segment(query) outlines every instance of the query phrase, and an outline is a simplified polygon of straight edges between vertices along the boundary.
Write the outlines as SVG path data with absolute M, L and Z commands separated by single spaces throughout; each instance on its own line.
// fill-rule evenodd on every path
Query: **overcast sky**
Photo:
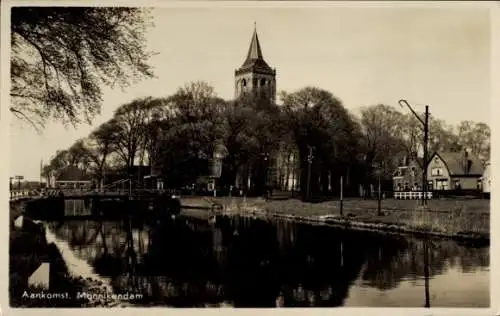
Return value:
M 277 90 L 293 91 L 306 86 L 316 86 L 330 91 L 341 100 L 346 108 L 357 114 L 360 107 L 380 103 L 396 106 L 399 99 L 406 98 L 419 109 L 427 103 L 432 114 L 454 125 L 462 120 L 490 122 L 490 26 L 488 9 L 480 8 L 445 6 L 441 8 L 397 6 L 380 8 L 344 7 L 288 8 L 256 7 L 223 7 L 219 5 L 208 8 L 157 8 L 153 11 L 155 26 L 147 35 L 149 48 L 159 53 L 151 61 L 158 78 L 137 84 L 126 91 L 105 89 L 102 113 L 90 126 L 84 125 L 77 128 L 65 128 L 59 124 L 49 124 L 42 135 L 38 135 L 28 126 L 11 120 L 11 175 L 18 174 L 34 180 L 39 179 L 40 160 L 48 161 L 56 150 L 67 148 L 76 140 L 89 134 L 92 129 L 110 118 L 117 107 L 137 97 L 170 95 L 188 81 L 203 80 L 214 86 L 219 96 L 229 99 L 234 96 L 234 70 L 242 64 L 247 52 L 255 21 L 264 57 L 270 66 L 277 69 Z

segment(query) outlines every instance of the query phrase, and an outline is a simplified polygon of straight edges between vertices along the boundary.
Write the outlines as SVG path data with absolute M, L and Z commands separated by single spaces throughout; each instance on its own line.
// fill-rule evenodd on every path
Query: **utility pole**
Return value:
M 341 176 L 340 179 L 340 216 L 343 216 L 343 176 Z
M 427 181 L 428 151 L 428 141 L 429 107 L 427 104 L 425 107 L 425 116 L 423 121 L 418 114 L 417 114 L 406 100 L 402 99 L 398 101 L 401 107 L 406 106 L 419 121 L 422 125 L 422 129 L 424 134 L 423 147 L 424 155 L 423 159 L 422 190 L 422 202 L 423 206 L 427 205 Z
M 312 146 L 308 146 L 309 150 L 308 159 L 308 166 L 307 185 L 307 190 L 306 197 L 308 201 L 310 197 L 310 188 L 311 172 L 311 168 L 313 157 L 313 148 Z

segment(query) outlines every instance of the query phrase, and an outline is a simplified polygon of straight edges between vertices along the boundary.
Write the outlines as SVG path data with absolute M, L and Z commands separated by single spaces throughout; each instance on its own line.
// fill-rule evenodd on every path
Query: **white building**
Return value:
M 491 191 L 490 187 L 491 185 L 491 166 L 489 161 L 487 164 L 486 162 L 485 168 L 483 174 L 481 178 L 482 184 L 482 188 L 484 193 L 490 193 Z

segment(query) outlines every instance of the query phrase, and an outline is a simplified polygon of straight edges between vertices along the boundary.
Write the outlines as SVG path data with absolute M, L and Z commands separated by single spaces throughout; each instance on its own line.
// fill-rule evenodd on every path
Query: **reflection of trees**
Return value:
M 400 238 L 398 243 L 394 241 L 397 239 L 387 239 L 384 243 L 380 245 L 380 255 L 374 254 L 369 256 L 367 268 L 362 278 L 369 283 L 367 284 L 381 289 L 389 289 L 397 287 L 400 281 L 404 279 L 416 280 L 424 278 L 425 273 L 424 250 L 424 240 L 415 238 L 406 239 Z M 459 267 L 465 272 L 473 270 L 477 267 L 485 267 L 489 266 L 489 250 L 487 247 L 483 248 L 473 248 L 460 245 L 455 242 L 449 240 L 435 239 L 428 239 L 429 277 L 431 278 L 444 272 L 447 268 L 447 263 L 453 267 Z
M 295 243 L 296 231 L 295 229 L 296 225 L 289 221 L 280 221 L 275 223 L 277 239 L 279 246 L 281 252 L 284 253 L 294 246 Z
M 389 289 L 397 287 L 401 279 L 408 275 L 408 266 L 403 263 L 414 258 L 404 251 L 408 244 L 405 239 L 401 238 L 384 238 L 386 239 L 370 240 L 374 242 L 371 253 L 367 253 L 367 261 L 366 268 L 362 276 L 363 280 L 367 281 L 367 285 L 382 289 Z
M 139 292 L 146 296 L 143 303 L 164 304 L 174 306 L 200 306 L 228 301 L 232 301 L 236 307 L 273 307 L 279 294 L 283 296 L 285 306 L 341 306 L 353 281 L 361 274 L 365 284 L 382 289 L 396 288 L 402 279 L 420 278 L 424 275 L 423 246 L 422 240 L 349 231 L 320 226 L 301 225 L 288 222 L 275 222 L 220 216 L 213 225 L 205 221 L 179 218 L 139 229 L 129 222 L 70 222 L 62 224 L 49 224 L 57 236 L 69 241 L 75 251 L 92 263 L 98 274 L 112 277 L 112 284 L 118 292 L 130 291 Z M 441 240 L 429 240 L 429 271 L 431 277 L 442 272 L 446 264 L 458 265 L 465 269 L 472 266 L 489 266 L 489 248 L 476 249 Z
M 364 238 L 360 238 L 359 233 L 319 226 L 298 225 L 296 229 L 297 233 L 295 237 L 296 243 L 292 250 L 282 257 L 281 268 L 284 287 L 285 306 L 341 306 L 348 293 L 349 286 L 357 277 L 364 261 L 364 254 L 372 247 L 371 243 L 366 243 Z

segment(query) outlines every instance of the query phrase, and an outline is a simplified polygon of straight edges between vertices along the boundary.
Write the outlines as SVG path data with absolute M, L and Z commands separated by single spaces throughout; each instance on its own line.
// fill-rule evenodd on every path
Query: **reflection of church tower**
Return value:
M 241 67 L 235 71 L 235 98 L 238 98 L 247 93 L 253 93 L 257 96 L 262 97 L 268 97 L 273 104 L 275 102 L 276 92 L 276 70 L 270 67 L 263 58 L 263 56 L 256 29 L 255 27 L 254 30 L 250 45 L 246 59 Z

